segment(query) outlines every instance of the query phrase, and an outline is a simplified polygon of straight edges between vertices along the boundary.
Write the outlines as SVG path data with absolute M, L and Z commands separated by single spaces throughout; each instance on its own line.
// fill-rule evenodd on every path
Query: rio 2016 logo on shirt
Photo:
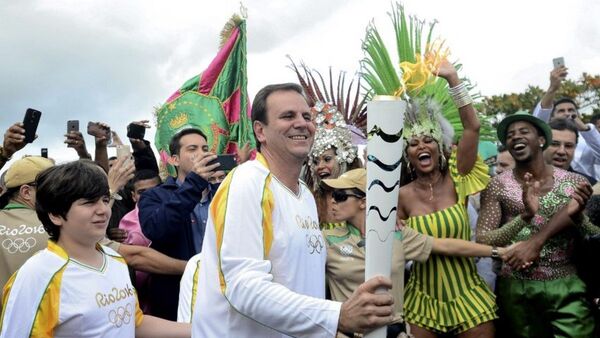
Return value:
M 100 292 L 96 293 L 96 301 L 99 308 L 107 306 L 130 297 L 135 297 L 135 293 L 132 287 L 131 288 L 128 283 L 126 286 L 120 289 L 113 287 L 111 291 L 107 295 Z
M 320 230 L 319 227 L 318 222 L 317 222 L 310 217 L 304 218 L 303 220 L 301 216 L 297 215 L 295 219 L 299 228 L 307 230 Z
M 2 241 L 2 248 L 6 250 L 10 254 L 14 254 L 18 252 L 23 253 L 27 253 L 33 248 L 34 248 L 37 242 L 35 238 L 31 237 L 25 239 L 21 238 L 17 238 L 13 239 L 8 238 Z
M 12 229 L 4 225 L 0 225 L 0 236 L 13 236 L 24 235 L 37 234 L 41 234 L 45 233 L 45 231 L 42 224 L 35 226 L 29 226 L 22 224 L 17 227 L 13 228 Z

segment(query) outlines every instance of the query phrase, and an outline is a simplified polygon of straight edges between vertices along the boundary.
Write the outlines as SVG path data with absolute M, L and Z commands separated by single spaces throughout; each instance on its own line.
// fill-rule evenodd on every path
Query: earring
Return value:
M 544 144 L 540 144 L 540 148 L 543 148 Z
M 443 153 L 443 151 L 440 156 L 440 161 L 439 163 L 440 171 L 444 171 L 446 166 L 446 159 Z
M 414 180 L 415 178 L 415 176 L 413 168 L 411 166 L 410 161 L 407 160 L 407 165 L 406 165 L 409 175 L 410 173 L 411 180 Z

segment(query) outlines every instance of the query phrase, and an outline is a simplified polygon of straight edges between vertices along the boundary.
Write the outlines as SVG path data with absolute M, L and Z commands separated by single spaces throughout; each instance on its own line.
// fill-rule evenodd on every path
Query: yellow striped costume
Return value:
M 454 257 L 432 254 L 426 262 L 414 264 L 405 292 L 405 312 L 407 321 L 433 331 L 460 333 L 487 321 L 497 318 L 496 313 L 497 308 L 494 295 L 477 273 L 473 258 Z M 470 173 L 465 176 L 460 176 L 456 166 L 456 152 L 453 153 L 449 161 L 450 174 L 455 184 L 458 202 L 450 207 L 427 215 L 410 217 L 407 225 L 422 233 L 439 238 L 457 238 L 470 241 L 471 233 L 465 202 L 467 196 L 483 190 L 489 181 L 488 168 L 479 158 Z
M 200 261 L 196 298 L 192 318 L 192 337 L 217 337 L 221 338 L 256 337 L 333 337 L 336 332 L 341 304 L 323 299 L 325 295 L 325 277 L 326 247 L 318 224 L 316 204 L 310 190 L 299 181 L 299 195 L 294 194 L 271 173 L 264 158 L 258 153 L 257 160 L 245 162 L 228 175 L 217 191 L 211 203 Z
M 48 248 L 31 257 L 11 278 L 5 287 L 3 297 L 4 311 L 2 315 L 0 337 L 18 338 L 23 337 L 111 337 L 118 338 L 135 336 L 135 327 L 142 322 L 143 316 L 139 308 L 135 291 L 131 283 L 127 266 L 123 258 L 109 248 L 98 245 L 98 250 L 102 253 L 104 262 L 99 270 L 69 258 L 66 252 L 53 241 L 48 241 Z

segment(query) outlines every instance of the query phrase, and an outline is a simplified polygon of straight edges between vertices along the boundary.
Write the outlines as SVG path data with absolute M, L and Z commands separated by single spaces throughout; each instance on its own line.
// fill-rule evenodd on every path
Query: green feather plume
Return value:
M 428 45 L 432 43 L 433 33 L 437 20 L 428 24 L 414 16 L 407 17 L 404 7 L 401 3 L 395 3 L 392 7 L 392 11 L 388 13 L 395 31 L 397 61 L 393 62 L 389 52 L 374 22 L 370 22 L 367 27 L 365 37 L 362 43 L 362 48 L 365 56 L 361 61 L 361 70 L 365 89 L 369 98 L 375 95 L 395 95 L 402 85 L 400 63 L 406 62 L 416 63 L 416 55 L 423 56 Z M 459 139 L 462 135 L 463 129 L 458 110 L 449 94 L 447 82 L 441 78 L 436 78 L 417 91 L 407 93 L 409 97 L 432 98 L 440 105 L 443 116 L 450 122 L 455 131 L 455 139 Z M 481 126 L 480 135 L 481 140 L 495 140 L 495 132 L 487 116 L 478 113 Z M 474 101 L 482 96 L 475 91 L 475 86 L 468 79 L 463 78 Z M 458 72 L 462 68 L 460 64 L 454 63 Z

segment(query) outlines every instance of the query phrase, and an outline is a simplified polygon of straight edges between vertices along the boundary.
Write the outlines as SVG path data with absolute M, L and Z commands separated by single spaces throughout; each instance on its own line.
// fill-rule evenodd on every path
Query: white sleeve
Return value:
M 596 159 L 600 160 L 600 133 L 596 127 L 592 124 L 586 124 L 591 129 L 587 131 L 581 131 L 579 132 L 582 137 L 585 141 L 587 145 L 590 149 Z
M 195 275 L 196 277 L 199 266 L 200 258 L 200 253 L 191 258 L 187 263 L 180 282 L 180 288 L 178 305 L 177 322 L 191 323 L 192 314 L 194 303 L 193 305 L 193 300 L 195 300 L 195 290 L 193 286 L 196 284 Z
M 541 106 L 541 102 L 538 102 L 535 108 L 534 109 L 533 114 L 536 118 L 537 117 L 545 122 L 549 122 L 550 118 L 553 108 L 542 108 Z
M 43 251 L 28 260 L 11 278 L 7 283 L 4 289 L 3 300 L 4 302 L 0 325 L 0 337 L 15 338 L 24 337 L 44 337 L 49 334 L 53 336 L 54 331 L 58 325 L 60 305 L 60 284 L 66 263 L 65 261 L 47 254 Z
M 591 130 L 578 132 L 583 140 L 579 140 L 575 158 L 572 163 L 572 167 L 576 170 L 584 173 L 590 176 L 598 176 L 594 166 L 596 163 L 600 162 L 600 133 L 593 124 L 588 124 Z
M 223 291 L 230 304 L 240 313 L 272 329 L 294 337 L 332 337 L 336 335 L 341 303 L 312 297 L 293 292 L 282 284 L 274 282 L 268 253 L 269 239 L 274 240 L 273 230 L 278 225 L 269 223 L 272 218 L 270 212 L 275 202 L 269 190 L 268 180 L 262 179 L 245 179 L 239 175 L 234 175 L 227 195 L 227 201 L 224 207 L 224 221 L 214 220 L 218 239 L 220 230 L 223 238 L 220 247 L 220 273 L 225 283 Z

